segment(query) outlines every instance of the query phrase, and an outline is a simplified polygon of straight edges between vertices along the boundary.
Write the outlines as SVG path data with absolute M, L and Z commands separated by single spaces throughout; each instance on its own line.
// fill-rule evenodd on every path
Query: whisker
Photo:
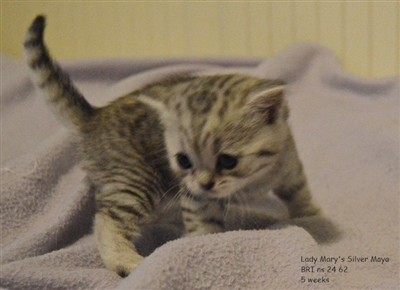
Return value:
M 162 207 L 162 212 L 166 212 L 170 210 L 177 202 L 179 199 L 181 195 L 181 192 L 182 188 L 178 188 L 180 189 L 173 195 L 171 199 L 168 200 L 166 204 Z M 175 189 L 181 185 L 177 184 L 173 186 L 168 190 L 170 191 L 169 192 L 174 189 Z M 165 192 L 163 196 L 165 196 L 168 192 L 168 191 L 166 192 Z
M 223 220 L 226 221 L 226 218 L 229 212 L 231 204 L 231 194 L 230 196 L 229 194 L 228 199 L 225 205 L 223 217 Z
M 240 213 L 243 216 L 241 217 L 245 217 L 246 215 L 249 211 L 249 209 L 251 209 L 248 203 L 248 201 L 246 197 L 241 194 L 245 193 L 243 191 L 239 191 L 237 195 L 239 203 L 240 203 L 238 207 L 239 207 Z

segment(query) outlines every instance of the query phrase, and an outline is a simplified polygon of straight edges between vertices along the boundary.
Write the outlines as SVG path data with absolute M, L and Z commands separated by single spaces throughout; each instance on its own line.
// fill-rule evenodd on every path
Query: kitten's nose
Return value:
M 215 183 L 214 181 L 210 181 L 210 182 L 203 184 L 201 184 L 201 187 L 205 190 L 210 190 L 214 187 Z
M 199 186 L 204 190 L 211 190 L 214 186 L 215 185 L 214 176 L 213 172 L 212 172 L 208 170 L 200 170 L 196 172 L 195 179 L 196 179 Z

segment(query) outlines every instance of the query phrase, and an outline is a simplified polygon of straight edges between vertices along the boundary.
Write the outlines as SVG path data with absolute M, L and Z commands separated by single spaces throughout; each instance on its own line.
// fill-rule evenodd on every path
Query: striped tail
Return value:
M 82 125 L 91 119 L 96 114 L 96 109 L 90 105 L 73 84 L 70 78 L 52 59 L 45 44 L 43 39 L 45 24 L 45 16 L 37 16 L 28 30 L 24 44 L 26 59 L 32 73 L 33 80 L 35 84 L 45 96 L 47 101 L 60 117 L 68 123 L 72 123 L 76 129 L 81 129 Z

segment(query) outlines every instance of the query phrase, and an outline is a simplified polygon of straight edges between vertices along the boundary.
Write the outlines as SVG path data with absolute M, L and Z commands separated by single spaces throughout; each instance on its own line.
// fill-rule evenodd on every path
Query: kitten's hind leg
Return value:
M 279 187 L 274 190 L 275 194 L 285 203 L 288 208 L 289 212 L 290 218 L 304 217 L 317 215 L 320 213 L 320 209 L 313 203 L 312 197 L 306 181 L 304 177 L 291 183 L 286 184 Z
M 310 192 L 304 170 L 296 150 L 293 138 L 290 138 L 285 156 L 286 160 L 283 162 L 284 170 L 280 183 L 277 187 L 273 189 L 274 193 L 285 203 L 289 210 L 290 218 L 294 218 L 301 217 L 318 215 L 322 211 L 313 203 L 311 192 Z

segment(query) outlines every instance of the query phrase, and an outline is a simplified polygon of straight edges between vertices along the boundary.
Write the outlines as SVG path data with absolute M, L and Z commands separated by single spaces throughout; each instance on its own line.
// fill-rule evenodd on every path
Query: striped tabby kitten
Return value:
M 186 77 L 155 83 L 116 100 L 105 107 L 97 108 L 89 104 L 58 65 L 51 59 L 43 40 L 45 17 L 38 16 L 28 31 L 24 45 L 28 63 L 36 85 L 46 97 L 48 102 L 62 118 L 72 125 L 74 130 L 80 138 L 80 146 L 84 167 L 90 181 L 96 188 L 96 211 L 94 229 L 99 250 L 106 267 L 124 276 L 131 272 L 143 259 L 132 242 L 140 238 L 140 230 L 146 225 L 157 222 L 160 213 L 174 201 L 180 199 L 182 216 L 188 236 L 220 232 L 226 229 L 223 218 L 229 204 L 239 204 L 244 199 L 267 194 L 271 189 L 287 206 L 291 217 L 313 216 L 320 211 L 312 202 L 304 174 L 287 121 L 288 109 L 283 95 L 284 85 L 281 81 L 266 80 L 242 75 L 225 75 Z

